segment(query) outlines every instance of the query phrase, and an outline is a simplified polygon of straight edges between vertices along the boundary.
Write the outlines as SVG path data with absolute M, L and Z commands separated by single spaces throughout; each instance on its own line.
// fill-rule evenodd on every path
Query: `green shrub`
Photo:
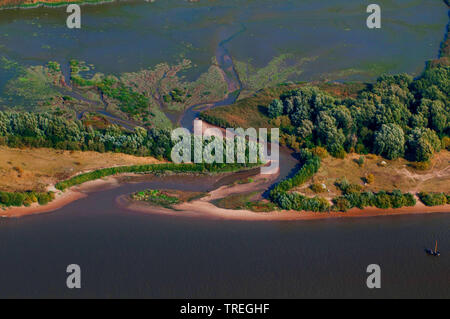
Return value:
M 363 187 L 362 186 L 357 184 L 349 183 L 345 177 L 340 180 L 337 180 L 335 184 L 343 193 L 343 194 L 360 193 Z
M 334 210 L 344 212 L 353 207 L 351 205 L 349 201 L 349 200 L 344 197 L 340 196 L 342 197 L 337 197 L 333 199 L 334 209 Z
M 334 210 L 341 211 L 345 211 L 351 208 L 356 207 L 361 209 L 372 206 L 384 209 L 391 208 L 398 208 L 408 206 L 413 206 L 417 203 L 413 195 L 409 193 L 402 194 L 400 190 L 394 190 L 393 192 L 389 192 L 381 191 L 378 193 L 367 192 L 357 193 L 356 192 L 337 197 L 333 199 L 334 206 Z
M 326 158 L 328 156 L 328 152 L 325 148 L 318 146 L 313 148 L 312 147 L 311 152 L 312 154 L 317 156 L 321 158 L 322 159 Z
M 357 164 L 361 167 L 363 167 L 365 161 L 365 157 L 364 156 L 360 156 L 357 161 Z
M 375 178 L 373 174 L 371 173 L 370 173 L 365 177 L 365 181 L 369 184 L 373 184 L 375 180 Z
M 328 211 L 330 208 L 330 204 L 326 199 L 319 197 L 309 198 L 297 193 L 288 193 L 289 190 L 304 183 L 316 173 L 320 167 L 320 158 L 307 150 L 301 150 L 300 155 L 301 159 L 304 163 L 297 173 L 291 178 L 286 179 L 275 186 L 273 190 L 270 190 L 269 197 L 276 205 L 282 209 L 291 210 L 301 210 L 319 212 Z
M 33 203 L 37 202 L 41 205 L 47 204 L 49 202 L 54 199 L 54 193 L 52 192 L 41 193 L 29 192 L 0 192 L 0 206 L 4 206 L 8 207 L 13 206 L 17 207 L 24 206 L 29 206 Z
M 418 195 L 421 201 L 427 206 L 435 206 L 444 205 L 448 203 L 448 197 L 449 196 L 444 193 L 434 193 L 420 192 Z
M 430 163 L 429 161 L 425 161 L 423 162 L 412 162 L 410 165 L 414 168 L 418 170 L 428 170 L 430 167 Z
M 315 183 L 311 185 L 310 186 L 311 190 L 315 193 L 321 193 L 326 191 L 327 190 L 325 186 L 321 183 Z

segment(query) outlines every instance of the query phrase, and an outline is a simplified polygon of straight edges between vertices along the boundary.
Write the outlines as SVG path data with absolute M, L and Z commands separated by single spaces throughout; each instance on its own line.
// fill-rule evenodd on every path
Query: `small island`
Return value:
M 151 205 L 159 206 L 167 208 L 171 208 L 175 205 L 201 198 L 206 195 L 206 193 L 200 192 L 183 191 L 175 190 L 168 190 L 146 189 L 148 190 L 140 191 L 130 195 L 130 199 L 134 201 L 145 202 Z

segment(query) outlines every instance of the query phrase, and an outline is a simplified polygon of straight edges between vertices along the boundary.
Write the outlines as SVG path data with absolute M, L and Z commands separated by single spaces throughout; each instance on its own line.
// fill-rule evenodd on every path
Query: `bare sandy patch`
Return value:
M 0 190 L 12 192 L 33 190 L 36 191 L 45 191 L 49 185 L 53 185 L 78 173 L 90 171 L 108 167 L 131 165 L 153 164 L 160 162 L 152 157 L 139 157 L 125 154 L 113 153 L 106 153 L 56 150 L 47 148 L 25 149 L 11 148 L 0 146 Z

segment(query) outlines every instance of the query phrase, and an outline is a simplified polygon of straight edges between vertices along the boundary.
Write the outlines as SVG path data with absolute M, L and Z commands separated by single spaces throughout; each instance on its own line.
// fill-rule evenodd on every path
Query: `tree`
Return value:
M 439 133 L 443 133 L 446 128 L 447 130 L 448 122 L 448 116 L 445 111 L 445 107 L 442 101 L 437 100 L 432 103 L 430 110 L 431 126 L 431 128 Z
M 303 120 L 300 125 L 297 129 L 297 134 L 300 138 L 305 139 L 311 135 L 313 133 L 314 125 L 310 120 Z
M 317 118 L 317 129 L 318 135 L 321 141 L 327 146 L 327 150 L 333 155 L 341 154 L 344 149 L 343 146 L 345 139 L 342 129 L 337 129 L 336 125 L 336 121 L 327 111 L 322 111 Z
M 283 106 L 282 102 L 278 99 L 276 99 L 272 101 L 268 107 L 268 113 L 269 117 L 274 118 L 275 118 L 283 114 Z
M 415 153 L 415 160 L 419 162 L 423 162 L 427 161 L 431 159 L 433 155 L 433 147 L 424 139 L 419 139 L 416 144 Z
M 290 114 L 290 116 L 292 123 L 296 126 L 300 126 L 303 120 L 308 120 L 310 119 L 311 107 L 307 104 L 300 104 L 295 107 L 294 111 Z M 298 98 L 297 96 L 296 99 Z
M 332 110 L 332 114 L 335 119 L 336 119 L 336 123 L 338 128 L 342 128 L 345 132 L 348 132 L 352 126 L 353 125 L 353 121 L 352 116 L 349 109 L 345 106 L 344 105 L 340 105 Z
M 292 113 L 294 109 L 294 105 L 291 99 L 285 99 L 284 101 L 283 99 L 283 104 L 284 110 L 283 108 L 284 114 L 288 115 Z
M 404 154 L 404 148 L 405 142 L 404 133 L 401 127 L 396 124 L 383 124 L 380 130 L 375 133 L 374 148 L 374 153 L 384 156 L 389 159 L 396 159 Z
M 436 134 L 433 130 L 426 128 L 416 128 L 410 132 L 407 137 L 407 152 L 410 159 L 418 162 L 422 162 L 427 161 L 431 159 L 435 151 L 439 152 L 441 148 L 441 142 Z

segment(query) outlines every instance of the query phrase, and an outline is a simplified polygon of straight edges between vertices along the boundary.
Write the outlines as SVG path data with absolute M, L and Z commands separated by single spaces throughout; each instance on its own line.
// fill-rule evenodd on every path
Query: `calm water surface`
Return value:
M 450 297 L 449 283 L 450 279 L 450 214 L 425 215 L 313 221 L 261 222 L 230 221 L 145 214 L 127 210 L 115 203 L 118 197 L 147 188 L 167 188 L 197 191 L 208 191 L 232 180 L 228 177 L 167 176 L 163 177 L 148 177 L 143 181 L 124 184 L 117 188 L 92 191 L 89 196 L 52 213 L 15 219 L 0 219 L 0 297 L 127 297 L 232 298 L 370 297 Z M 82 267 L 82 290 L 69 291 L 65 286 L 66 266 L 73 263 Z M 382 289 L 375 291 L 368 290 L 365 285 L 367 264 L 380 264 L 382 271 Z M 297 161 L 282 149 L 280 178 L 290 174 Z M 423 249 L 433 245 L 435 239 L 439 240 L 442 256 L 438 258 L 428 257 Z
M 115 189 L 98 192 L 50 214 L 0 221 L 0 297 L 212 297 L 255 297 L 292 298 L 313 297 L 449 297 L 450 268 L 450 214 L 445 214 L 336 220 L 275 222 L 244 222 L 175 217 L 138 213 L 121 209 L 114 203 L 117 196 L 150 186 L 159 187 L 163 184 L 158 180 L 141 184 L 128 184 Z M 65 267 L 74 262 L 82 267 L 82 289 L 73 292 L 65 287 Z M 380 264 L 382 271 L 382 288 L 375 291 L 366 288 L 366 266 L 373 263 Z M 433 245 L 434 238 L 440 239 L 441 258 L 435 258 L 425 255 L 423 248 Z M 186 188 L 202 189 L 199 183 L 183 183 Z

